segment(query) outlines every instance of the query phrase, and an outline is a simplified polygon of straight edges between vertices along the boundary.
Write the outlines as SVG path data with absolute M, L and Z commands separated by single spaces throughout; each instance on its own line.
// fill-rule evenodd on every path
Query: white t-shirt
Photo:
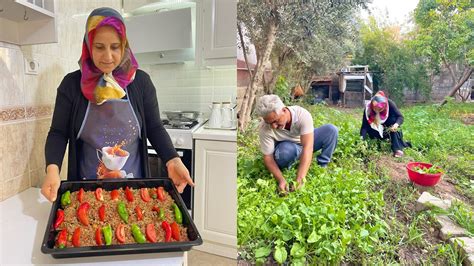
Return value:
M 305 109 L 299 106 L 290 106 L 286 108 L 288 108 L 291 114 L 292 121 L 291 122 L 290 130 L 282 129 L 273 129 L 270 125 L 266 123 L 262 120 L 259 127 L 259 131 L 260 147 L 263 154 L 266 155 L 273 154 L 275 147 L 276 142 L 283 141 L 291 141 L 297 143 L 301 143 L 300 136 L 313 132 L 314 129 L 313 124 L 313 120 L 311 114 Z

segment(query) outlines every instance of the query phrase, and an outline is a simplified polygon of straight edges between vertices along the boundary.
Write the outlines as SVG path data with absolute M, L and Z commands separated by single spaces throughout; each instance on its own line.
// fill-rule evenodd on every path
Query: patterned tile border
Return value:
M 53 111 L 53 106 L 47 105 L 41 106 L 35 106 L 19 107 L 15 107 L 0 109 L 0 123 L 5 122 L 11 122 L 19 120 L 29 119 L 36 118 L 51 116 Z

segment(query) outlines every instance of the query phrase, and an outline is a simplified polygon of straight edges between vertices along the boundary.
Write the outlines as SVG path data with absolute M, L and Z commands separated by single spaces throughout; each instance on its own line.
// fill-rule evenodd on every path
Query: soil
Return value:
M 407 171 L 405 166 L 407 162 L 404 162 L 399 159 L 394 158 L 390 155 L 384 155 L 377 159 L 377 165 L 382 167 L 387 171 L 389 176 L 390 176 L 391 180 L 409 185 L 411 184 L 416 187 L 420 194 L 427 190 L 431 194 L 443 199 L 447 199 L 451 200 L 455 199 L 460 200 L 467 203 L 470 200 L 457 191 L 451 179 L 447 174 L 443 175 L 441 181 L 433 187 L 426 187 L 417 185 L 412 183 L 408 178 Z
M 387 205 L 385 210 L 391 210 L 396 209 L 396 219 L 402 224 L 409 225 L 417 213 L 416 208 L 416 203 L 412 201 L 404 201 L 405 206 L 400 206 L 400 201 L 396 198 L 400 196 L 398 192 L 400 186 L 414 186 L 418 192 L 415 198 L 418 198 L 424 191 L 428 191 L 429 193 L 442 199 L 457 199 L 466 203 L 470 201 L 457 191 L 449 176 L 444 175 L 441 181 L 433 187 L 425 187 L 414 184 L 409 180 L 405 166 L 408 158 L 400 159 L 395 158 L 390 155 L 384 155 L 379 158 L 375 158 L 377 167 L 388 175 L 392 184 L 389 185 L 384 195 Z M 399 248 L 398 254 L 399 260 L 402 265 L 421 265 L 427 262 L 430 256 L 428 248 L 409 245 L 404 245 Z M 444 242 L 439 237 L 439 229 L 432 227 L 427 223 L 426 225 L 421 225 L 421 229 L 424 234 L 423 237 L 425 244 L 431 247 Z M 437 264 L 442 262 L 431 261 L 431 263 Z
M 474 113 L 468 113 L 470 114 L 465 114 L 460 117 L 462 122 L 467 125 L 474 125 Z

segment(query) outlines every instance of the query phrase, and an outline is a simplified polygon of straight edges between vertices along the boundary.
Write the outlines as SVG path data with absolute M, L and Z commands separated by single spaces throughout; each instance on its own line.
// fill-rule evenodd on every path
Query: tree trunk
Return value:
M 268 90 L 268 94 L 273 94 L 278 78 L 280 75 L 282 67 L 287 58 L 292 55 L 292 51 L 291 49 L 287 47 L 283 47 L 277 59 L 273 60 L 272 67 L 273 71 L 272 72 L 272 76 L 270 80 L 267 85 L 269 89 Z
M 453 82 L 453 87 L 456 83 L 456 76 L 450 64 L 448 63 L 444 54 L 439 48 L 438 51 L 439 52 L 444 65 L 448 69 Z
M 461 78 L 457 84 L 455 84 L 447 96 L 450 97 L 454 96 L 454 94 L 458 91 L 471 75 L 473 72 L 473 68 L 471 67 L 467 67 L 464 72 Z M 442 103 L 441 102 L 440 107 L 444 105 L 447 101 L 445 98 Z
M 237 23 L 238 32 L 240 39 L 241 44 L 244 57 L 244 58 L 249 75 L 249 81 L 252 81 L 253 79 L 252 71 L 251 70 L 248 61 L 247 55 L 247 51 L 244 40 L 240 23 Z
M 261 87 L 264 73 L 270 58 L 271 52 L 273 48 L 275 41 L 276 37 L 276 33 L 278 26 L 274 20 L 270 20 L 266 39 L 267 41 L 263 55 L 259 64 L 257 64 L 254 77 L 245 94 L 239 114 L 239 130 L 244 131 L 248 125 L 248 123 L 251 119 L 251 113 L 253 106 L 259 87 Z

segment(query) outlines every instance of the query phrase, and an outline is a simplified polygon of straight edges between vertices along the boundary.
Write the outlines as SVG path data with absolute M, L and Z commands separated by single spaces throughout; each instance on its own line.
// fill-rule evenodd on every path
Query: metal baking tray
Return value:
M 58 193 L 57 200 L 53 203 L 42 243 L 41 250 L 44 254 L 50 254 L 55 258 L 64 258 L 94 256 L 102 256 L 123 254 L 154 253 L 184 251 L 188 251 L 194 246 L 202 245 L 203 241 L 181 197 L 169 178 L 154 178 L 152 179 L 115 179 L 99 180 L 77 181 L 62 181 Z M 54 230 L 53 225 L 55 218 L 56 212 L 60 205 L 60 198 L 63 193 L 68 190 L 72 192 L 77 191 L 82 188 L 86 191 L 94 191 L 98 186 L 108 191 L 115 189 L 124 188 L 128 186 L 135 189 L 163 186 L 171 196 L 182 212 L 183 219 L 183 223 L 187 228 L 189 241 L 181 242 L 166 242 L 135 244 L 128 244 L 104 246 L 80 247 L 63 248 L 65 249 L 54 248 L 56 236 L 58 232 Z

